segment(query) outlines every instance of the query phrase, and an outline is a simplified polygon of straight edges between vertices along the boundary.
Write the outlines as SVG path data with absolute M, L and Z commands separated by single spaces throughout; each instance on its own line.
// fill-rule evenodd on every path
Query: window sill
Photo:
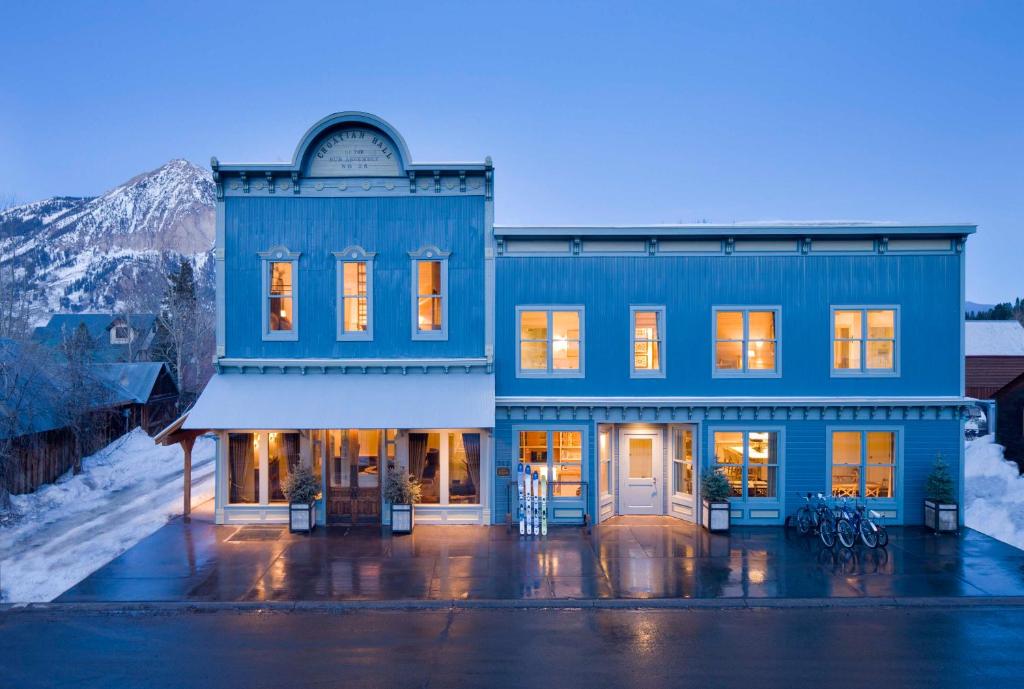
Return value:
M 417 331 L 412 333 L 411 338 L 412 340 L 423 341 L 448 341 L 448 335 L 446 331 L 430 332 L 432 331 L 422 332 Z
M 630 374 L 630 379 L 662 379 L 666 378 L 666 374 L 664 370 L 647 372 L 645 371 L 639 371 L 633 370 Z
M 358 333 L 340 333 L 336 335 L 336 341 L 342 342 L 361 341 L 373 341 L 373 336 L 372 332 L 360 332 Z
M 830 376 L 834 378 L 893 378 L 901 376 L 898 371 L 890 370 L 855 370 L 831 369 Z
M 712 378 L 727 378 L 740 379 L 763 378 L 782 378 L 781 371 L 739 371 L 721 370 L 715 369 L 712 373 Z
M 531 371 L 517 371 L 516 378 L 540 378 L 544 379 L 561 378 L 584 378 L 585 375 L 583 371 L 554 372 L 542 371 L 535 372 Z
M 287 332 L 264 332 L 262 336 L 263 341 L 298 341 L 298 335 L 297 331 L 289 331 Z

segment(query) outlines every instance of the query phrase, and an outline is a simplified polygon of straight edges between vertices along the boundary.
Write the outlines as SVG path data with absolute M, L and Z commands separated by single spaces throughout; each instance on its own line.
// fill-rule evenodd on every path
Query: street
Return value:
M 909 688 L 1015 686 L 1019 681 L 1024 615 L 1023 608 L 964 607 L 936 608 L 616 610 L 490 609 L 323 612 L 223 611 L 216 612 L 108 613 L 56 610 L 0 613 L 0 659 L 3 687 L 219 687 L 336 687 L 631 687 L 850 687 L 887 686 Z

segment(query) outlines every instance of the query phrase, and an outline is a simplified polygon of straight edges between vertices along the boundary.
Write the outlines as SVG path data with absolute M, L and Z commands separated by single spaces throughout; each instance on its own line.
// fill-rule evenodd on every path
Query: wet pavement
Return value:
M 712 598 L 748 599 L 893 598 L 1024 596 L 1024 552 L 969 529 L 959 535 L 936 536 L 918 527 L 892 528 L 890 545 L 885 549 L 825 550 L 815 541 L 777 527 L 736 527 L 727 535 L 713 535 L 692 524 L 659 517 L 618 518 L 594 527 L 591 535 L 576 527 L 553 527 L 546 538 L 521 537 L 502 526 L 417 526 L 411 536 L 395 536 L 370 528 L 319 528 L 312 536 L 289 534 L 284 526 L 215 526 L 208 503 L 189 523 L 176 519 L 57 598 L 61 602 L 429 600 Z
M 1020 686 L 1021 649 L 1024 644 L 1024 608 L 905 609 L 873 608 L 686 610 L 450 610 L 314 612 L 233 612 L 157 614 L 99 614 L 57 610 L 0 613 L 0 659 L 4 686 L 24 688 L 44 687 L 140 687 L 247 689 L 291 687 L 474 688 L 532 687 L 661 689 L 682 687 L 760 689 L 824 686 L 834 689 L 873 687 L 927 688 Z

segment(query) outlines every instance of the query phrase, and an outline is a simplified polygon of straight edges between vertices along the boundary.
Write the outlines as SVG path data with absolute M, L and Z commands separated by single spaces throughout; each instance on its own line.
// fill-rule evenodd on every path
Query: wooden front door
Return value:
M 381 501 L 379 467 L 379 432 L 372 431 L 340 430 L 342 431 L 328 431 L 328 488 L 327 515 L 329 523 L 377 525 L 381 523 Z

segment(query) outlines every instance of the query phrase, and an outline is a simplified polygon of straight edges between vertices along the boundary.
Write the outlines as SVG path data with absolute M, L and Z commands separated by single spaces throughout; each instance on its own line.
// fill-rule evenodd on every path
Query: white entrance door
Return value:
M 619 447 L 620 451 L 619 513 L 626 515 L 654 515 L 663 513 L 662 487 L 662 454 L 660 433 L 653 431 L 637 431 L 625 429 L 621 431 Z

